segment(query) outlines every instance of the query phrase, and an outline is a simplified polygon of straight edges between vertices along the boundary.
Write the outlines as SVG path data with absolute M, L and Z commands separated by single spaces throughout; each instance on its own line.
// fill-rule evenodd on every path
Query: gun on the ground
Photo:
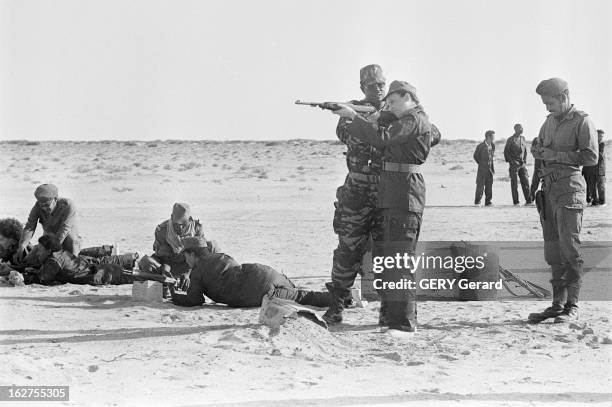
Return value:
M 133 277 L 136 280 L 146 280 L 155 281 L 169 284 L 174 285 L 178 282 L 175 278 L 169 277 L 159 274 L 150 273 L 136 270 L 131 271 L 129 270 L 124 270 L 123 273 L 124 275 Z
M 502 283 L 507 290 L 514 296 L 519 296 L 509 288 L 509 283 L 515 283 L 517 287 L 522 287 L 528 291 L 533 295 L 539 298 L 545 298 L 550 297 L 551 293 L 549 291 L 538 285 L 522 278 L 516 274 L 506 269 L 499 265 L 499 272 L 503 279 Z
M 305 102 L 298 100 L 294 102 L 297 105 L 305 105 L 313 107 L 318 107 L 322 109 L 327 110 L 335 111 L 340 109 L 340 104 L 346 105 L 354 110 L 359 113 L 373 113 L 377 111 L 376 107 L 371 106 L 357 105 L 349 103 L 333 102 Z

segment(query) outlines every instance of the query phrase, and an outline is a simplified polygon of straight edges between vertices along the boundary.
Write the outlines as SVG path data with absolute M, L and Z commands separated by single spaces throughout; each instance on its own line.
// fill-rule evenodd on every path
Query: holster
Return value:
M 545 195 L 543 191 L 542 190 L 538 190 L 535 194 L 535 201 L 537 209 L 543 221 L 544 219 L 545 221 Z

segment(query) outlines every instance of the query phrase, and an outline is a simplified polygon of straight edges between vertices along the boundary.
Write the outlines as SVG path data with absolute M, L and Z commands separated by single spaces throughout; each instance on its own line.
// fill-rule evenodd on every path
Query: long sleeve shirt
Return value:
M 26 225 L 23 229 L 34 233 L 39 222 L 42 225 L 44 232 L 48 234 L 51 233 L 56 235 L 62 243 L 68 235 L 77 237 L 78 235 L 76 208 L 74 204 L 70 199 L 64 198 L 58 198 L 56 206 L 52 212 L 48 213 L 41 209 L 38 202 L 34 205 L 30 212 Z
M 260 306 L 263 296 L 267 293 L 276 285 L 282 285 L 286 283 L 286 278 L 270 267 L 256 264 L 242 265 L 226 254 L 220 253 L 204 255 L 198 259 L 190 275 L 190 284 L 186 294 L 174 294 L 172 300 L 174 304 L 182 306 L 195 306 L 202 305 L 205 301 L 205 296 L 218 303 L 226 304 L 231 307 L 253 307 Z
M 539 135 L 539 145 L 555 152 L 553 160 L 544 160 L 541 169 L 541 176 L 543 180 L 544 190 L 551 202 L 574 208 L 582 208 L 586 203 L 586 187 L 584 178 L 581 173 L 581 166 L 588 166 L 598 164 L 598 139 L 596 129 L 593 123 L 585 112 L 577 110 L 573 105 L 567 113 L 559 117 L 549 115 L 541 128 Z M 535 159 L 544 159 L 537 147 L 533 151 Z
M 519 167 L 525 165 L 527 161 L 527 144 L 525 138 L 521 135 L 516 134 L 508 138 L 504 150 L 504 157 L 505 161 L 509 163 L 513 167 Z
M 388 133 L 379 134 L 379 125 L 357 115 L 349 126 L 353 136 L 384 151 L 384 162 L 421 165 L 426 161 L 432 144 L 433 136 L 432 127 L 426 114 L 420 106 L 416 106 L 398 117 L 388 128 Z M 426 189 L 423 174 L 414 172 L 408 173 L 383 171 L 378 188 L 377 207 L 382 208 L 392 208 L 410 212 L 422 213 L 424 209 Z
M 489 171 L 495 174 L 494 163 L 495 144 L 489 145 L 485 140 L 477 146 L 473 155 L 473 158 L 478 165 L 478 173 L 485 173 Z
M 336 130 L 336 134 L 339 140 L 347 146 L 346 157 L 347 166 L 349 171 L 371 175 L 377 175 L 381 173 L 383 152 L 375 147 L 357 138 L 352 136 L 352 129 L 351 124 L 354 121 L 348 118 L 340 118 Z M 364 100 L 360 101 L 356 100 L 349 103 L 359 105 L 373 106 Z

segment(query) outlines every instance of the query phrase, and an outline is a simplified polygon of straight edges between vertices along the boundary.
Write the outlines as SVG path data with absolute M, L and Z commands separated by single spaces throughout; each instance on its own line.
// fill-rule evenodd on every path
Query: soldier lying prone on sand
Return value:
M 259 264 L 240 264 L 231 257 L 222 253 L 210 253 L 206 240 L 200 237 L 188 237 L 183 240 L 185 258 L 191 270 L 189 287 L 186 294 L 179 294 L 174 291 L 174 287 L 170 286 L 173 304 L 184 306 L 196 306 L 201 305 L 205 302 L 204 295 L 216 302 L 226 304 L 231 307 L 260 307 L 264 296 L 293 300 L 300 304 L 321 307 L 328 307 L 331 302 L 331 295 L 327 292 L 316 292 L 297 288 L 285 275 L 268 266 Z

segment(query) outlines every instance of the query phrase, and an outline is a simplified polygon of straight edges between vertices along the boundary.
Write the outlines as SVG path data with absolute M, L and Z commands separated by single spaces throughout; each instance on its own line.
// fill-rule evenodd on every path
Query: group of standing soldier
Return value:
M 530 184 L 528 171 L 526 166 L 528 154 L 527 142 L 523 135 L 523 128 L 521 124 L 514 124 L 514 134 L 506 140 L 504 151 L 504 158 L 509 166 L 509 175 L 512 200 L 514 205 L 520 205 L 518 183 L 520 183 L 526 205 L 532 205 L 535 199 L 535 194 L 540 185 L 542 160 L 534 157 L 534 173 Z M 485 140 L 476 146 L 473 156 L 474 161 L 478 164 L 474 204 L 480 207 L 483 194 L 485 195 L 485 206 L 492 206 L 492 188 L 495 171 L 494 165 L 495 145 L 495 132 L 488 129 L 485 133 Z M 586 183 L 587 193 L 586 197 L 588 203 L 594 206 L 605 205 L 605 161 L 603 135 L 604 130 L 597 130 L 599 141 L 599 162 L 593 166 L 585 165 L 582 170 Z M 531 152 L 537 150 L 540 142 L 537 136 L 531 143 Z

